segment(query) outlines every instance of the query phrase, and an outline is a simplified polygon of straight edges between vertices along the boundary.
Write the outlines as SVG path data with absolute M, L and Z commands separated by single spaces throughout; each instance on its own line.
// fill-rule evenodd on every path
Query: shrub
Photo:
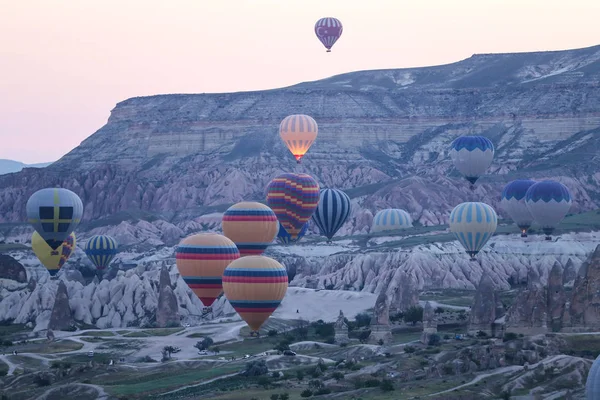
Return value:
M 342 372 L 338 371 L 336 371 L 330 376 L 334 379 L 339 382 L 339 381 L 344 379 L 344 374 Z
M 385 379 L 381 381 L 380 388 L 384 391 L 388 392 L 389 391 L 394 391 L 395 389 L 392 381 L 387 379 Z
M 329 394 L 331 393 L 331 389 L 324 387 L 322 388 L 317 390 L 315 394 L 316 395 L 322 395 Z
M 369 379 L 364 382 L 364 386 L 367 387 L 377 387 L 381 385 L 381 381 L 380 381 L 377 379 Z
M 503 342 L 507 342 L 510 341 L 515 340 L 519 337 L 518 336 L 516 333 L 512 332 L 505 332 L 503 336 Z
M 304 372 L 305 371 L 299 370 L 296 373 L 297 378 L 300 382 L 301 381 L 303 380 L 305 375 Z
M 411 346 L 408 345 L 404 347 L 404 351 L 409 354 L 412 353 L 416 352 L 416 348 L 412 346 Z
M 431 346 L 436 346 L 440 345 L 441 341 L 441 340 L 440 336 L 436 334 L 432 334 L 429 338 L 428 341 L 428 345 Z
M 269 337 L 273 337 L 277 335 L 278 333 L 278 331 L 274 329 L 272 329 L 268 331 L 268 335 Z
M 414 306 L 410 308 L 404 313 L 404 319 L 405 323 L 412 323 L 414 326 L 417 322 L 421 322 L 423 318 L 423 308 L 419 306 Z
M 303 391 L 302 390 L 301 395 L 300 393 L 301 397 L 306 398 L 310 397 L 314 394 L 313 393 L 311 390 L 307 389 Z

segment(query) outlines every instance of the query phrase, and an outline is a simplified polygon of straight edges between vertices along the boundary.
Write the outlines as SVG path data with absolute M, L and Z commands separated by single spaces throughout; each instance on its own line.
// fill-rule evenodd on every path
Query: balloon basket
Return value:
M 546 236 L 545 239 L 547 241 L 552 241 L 552 237 L 550 236 Z
M 254 337 L 259 338 L 260 336 L 260 332 L 258 331 L 251 331 L 250 333 L 250 337 Z
M 210 313 L 212 313 L 212 307 L 204 307 L 202 310 L 202 315 L 203 317 Z
M 528 237 L 527 233 L 526 232 L 522 232 L 521 235 L 521 237 L 526 238 L 524 237 Z
M 327 49 L 326 52 L 329 53 L 331 52 L 331 49 Z

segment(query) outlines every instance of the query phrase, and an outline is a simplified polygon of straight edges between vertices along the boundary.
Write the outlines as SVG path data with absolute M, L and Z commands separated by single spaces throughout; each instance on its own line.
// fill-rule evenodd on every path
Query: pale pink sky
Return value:
M 116 103 L 130 97 L 169 93 L 225 92 L 275 88 L 355 70 L 435 65 L 458 61 L 477 53 L 553 50 L 584 47 L 600 44 L 600 1 L 593 0 L 0 0 L 0 157 L 31 163 L 57 160 L 104 124 Z M 329 55 L 313 33 L 314 22 L 324 16 L 335 16 L 345 25 L 343 34 Z

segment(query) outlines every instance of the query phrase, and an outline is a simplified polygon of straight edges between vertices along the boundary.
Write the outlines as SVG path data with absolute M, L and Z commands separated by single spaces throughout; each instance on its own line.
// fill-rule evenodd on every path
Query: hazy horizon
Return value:
M 57 160 L 102 126 L 117 103 L 129 98 L 166 94 L 216 93 L 274 89 L 354 71 L 432 66 L 457 62 L 475 54 L 550 51 L 590 47 L 600 43 L 600 27 L 595 21 L 600 5 L 591 0 L 578 0 L 567 4 L 560 0 L 531 0 L 524 4 L 517 0 L 482 2 L 478 0 L 423 0 L 418 2 L 339 0 L 289 0 L 284 4 L 276 0 L 234 0 L 205 4 L 192 0 L 169 2 L 157 0 L 139 0 L 92 2 L 30 0 L 16 3 L 0 0 L 6 21 L 0 27 L 0 35 L 11 40 L 0 42 L 0 73 L 5 79 L 0 80 L 0 132 L 5 144 L 0 149 L 0 157 L 30 164 Z M 345 25 L 343 34 L 329 55 L 313 33 L 314 22 L 323 16 L 336 16 Z

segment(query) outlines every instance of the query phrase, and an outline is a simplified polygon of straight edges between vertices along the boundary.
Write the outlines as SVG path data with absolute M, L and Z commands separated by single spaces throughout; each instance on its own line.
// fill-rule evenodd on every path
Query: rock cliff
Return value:
M 355 72 L 287 88 L 256 92 L 186 95 L 164 95 L 128 99 L 116 105 L 107 124 L 58 161 L 43 169 L 29 169 L 0 177 L 0 222 L 24 221 L 27 196 L 43 187 L 59 185 L 77 192 L 86 204 L 82 231 L 126 221 L 162 219 L 176 225 L 183 222 L 202 225 L 197 219 L 241 200 L 264 200 L 264 189 L 272 178 L 283 171 L 302 171 L 314 175 L 322 186 L 347 190 L 355 208 L 341 234 L 367 232 L 372 215 L 379 209 L 391 206 L 404 208 L 421 225 L 434 225 L 446 222 L 451 208 L 473 196 L 498 208 L 500 190 L 505 183 L 517 177 L 558 179 L 569 187 L 576 199 L 571 212 L 598 208 L 600 193 L 600 173 L 597 169 L 600 145 L 600 92 L 597 87 L 600 74 L 600 46 L 560 52 L 478 55 L 457 63 L 434 67 L 397 70 Z M 452 166 L 447 151 L 452 140 L 463 134 L 483 134 L 497 147 L 495 161 L 473 195 Z M 291 113 L 308 113 L 319 122 L 319 137 L 299 167 L 280 141 L 276 130 L 281 119 Z M 137 223 L 130 235 L 146 227 Z

